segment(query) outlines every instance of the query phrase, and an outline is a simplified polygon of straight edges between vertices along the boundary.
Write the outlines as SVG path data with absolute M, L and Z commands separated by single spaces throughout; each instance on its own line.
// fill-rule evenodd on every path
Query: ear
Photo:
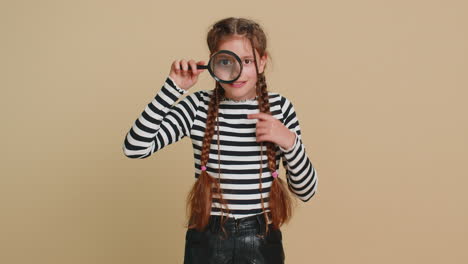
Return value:
M 260 58 L 259 73 L 263 73 L 265 68 L 268 56 L 267 52 L 265 52 L 265 54 Z

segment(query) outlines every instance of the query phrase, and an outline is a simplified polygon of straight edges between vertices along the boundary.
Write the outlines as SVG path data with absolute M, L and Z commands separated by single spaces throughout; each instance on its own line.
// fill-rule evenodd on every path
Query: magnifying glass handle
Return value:
M 197 69 L 208 69 L 208 65 L 197 65 Z M 190 64 L 189 67 L 191 70 Z

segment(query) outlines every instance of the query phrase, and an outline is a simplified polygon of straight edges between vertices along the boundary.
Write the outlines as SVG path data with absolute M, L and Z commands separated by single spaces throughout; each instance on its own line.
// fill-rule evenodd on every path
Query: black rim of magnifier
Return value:
M 209 72 L 212 77 L 216 80 L 223 83 L 232 83 L 236 81 L 240 76 L 242 72 L 243 67 L 241 59 L 238 56 L 238 55 L 231 51 L 227 50 L 221 50 L 212 55 L 208 63 L 208 65 L 197 65 L 197 69 L 208 69 Z M 239 63 L 240 67 L 240 70 L 238 76 L 232 80 L 228 81 L 222 80 L 217 77 L 209 66 L 211 65 L 212 59 L 213 58 L 220 53 L 226 53 L 233 56 Z

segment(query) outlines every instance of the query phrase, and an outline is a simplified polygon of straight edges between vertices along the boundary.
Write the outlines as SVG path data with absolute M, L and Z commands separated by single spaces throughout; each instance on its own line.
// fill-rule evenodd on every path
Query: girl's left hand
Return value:
M 264 113 L 257 113 L 255 114 L 248 114 L 246 118 L 253 119 L 260 119 L 256 124 L 256 132 L 257 142 L 264 141 L 269 141 L 274 143 L 280 146 L 284 149 L 290 149 L 293 145 L 296 137 L 295 133 L 288 129 L 282 122 L 271 115 Z

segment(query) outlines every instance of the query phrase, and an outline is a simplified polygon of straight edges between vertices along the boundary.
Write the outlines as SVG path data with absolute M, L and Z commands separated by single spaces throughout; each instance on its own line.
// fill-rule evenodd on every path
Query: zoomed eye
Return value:
M 218 62 L 222 65 L 225 66 L 231 65 L 232 63 L 232 61 L 228 59 L 222 59 Z

